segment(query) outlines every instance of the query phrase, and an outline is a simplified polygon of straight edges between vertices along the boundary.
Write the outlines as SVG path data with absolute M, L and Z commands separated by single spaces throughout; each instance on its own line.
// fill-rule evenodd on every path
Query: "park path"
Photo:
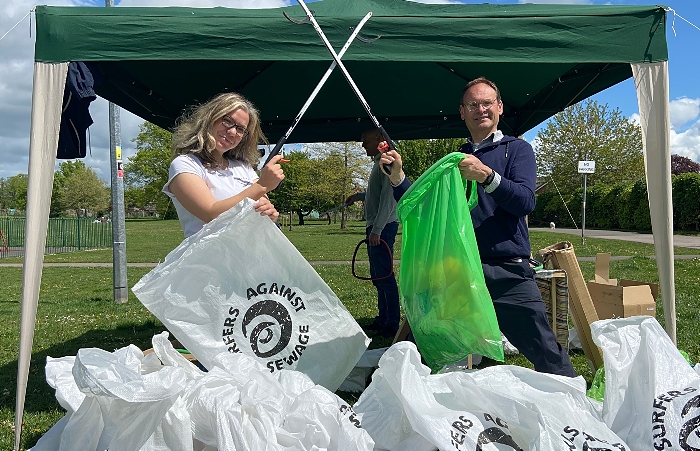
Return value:
M 593 238 L 612 239 L 650 244 L 654 244 L 653 235 L 644 233 L 587 229 L 584 233 L 585 238 Z M 700 236 L 674 235 L 673 238 L 674 246 L 681 247 L 698 249 L 700 255 Z M 563 233 L 581 236 L 581 229 L 557 228 L 552 229 L 548 228 L 531 228 L 528 230 L 546 232 Z
M 611 239 L 644 243 L 649 244 L 653 244 L 653 235 L 649 234 L 630 232 L 598 230 L 594 230 L 590 229 L 585 231 L 585 238 L 592 238 Z M 676 260 L 700 258 L 700 236 L 673 235 L 674 246 L 689 248 L 694 249 L 698 249 L 698 255 L 675 255 Z M 102 263 L 87 263 L 83 262 L 67 263 L 48 263 L 44 262 L 44 267 L 112 267 L 112 262 Z M 547 232 L 562 233 L 576 235 L 581 235 L 581 230 L 577 229 L 557 228 L 553 229 L 547 228 L 530 228 L 530 230 Z M 310 265 L 336 265 L 351 264 L 351 261 L 310 261 Z M 158 263 L 127 263 L 127 267 L 155 267 Z M 22 267 L 22 263 L 0 263 L 0 267 Z M 612 256 L 610 260 L 622 260 L 632 258 L 629 256 Z M 577 257 L 578 261 L 595 261 L 595 257 Z M 368 261 L 355 261 L 359 264 L 368 264 Z M 394 260 L 395 263 L 399 263 L 399 260 Z

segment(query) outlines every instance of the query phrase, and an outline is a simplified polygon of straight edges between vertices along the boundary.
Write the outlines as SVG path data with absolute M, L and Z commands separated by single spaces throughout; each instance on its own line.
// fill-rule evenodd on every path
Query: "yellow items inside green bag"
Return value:
M 428 365 L 434 372 L 449 364 L 462 360 L 472 353 L 477 353 L 499 361 L 503 361 L 503 347 L 493 305 L 485 283 L 469 211 L 476 203 L 476 182 L 464 183 L 457 166 L 465 155 L 455 152 L 444 157 L 427 170 L 406 192 L 397 206 L 397 213 L 403 226 L 402 249 L 400 280 L 401 301 L 419 350 Z

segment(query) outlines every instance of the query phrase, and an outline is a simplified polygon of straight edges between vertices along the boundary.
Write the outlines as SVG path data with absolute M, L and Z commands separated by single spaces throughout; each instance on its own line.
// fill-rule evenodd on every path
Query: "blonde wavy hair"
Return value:
M 195 154 L 206 168 L 218 164 L 211 153 L 216 147 L 216 138 L 210 133 L 215 122 L 221 120 L 223 116 L 237 109 L 241 109 L 249 114 L 248 133 L 235 148 L 231 149 L 224 153 L 225 158 L 246 162 L 254 168 L 258 166 L 260 155 L 257 147 L 259 142 L 269 144 L 262 131 L 260 124 L 259 112 L 251 102 L 238 93 L 223 93 L 214 97 L 205 103 L 191 108 L 178 119 L 172 135 L 172 158 L 185 154 Z

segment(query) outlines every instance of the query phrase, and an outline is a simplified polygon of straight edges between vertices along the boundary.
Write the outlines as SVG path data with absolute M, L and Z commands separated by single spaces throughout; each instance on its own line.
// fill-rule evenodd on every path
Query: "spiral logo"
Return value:
M 700 442 L 699 438 L 700 436 L 698 428 L 700 427 L 700 416 L 697 415 L 690 418 L 681 428 L 679 434 L 679 446 L 686 451 L 696 451 L 700 450 L 699 446 Z M 682 419 L 688 417 L 691 412 L 697 413 L 697 410 L 700 406 L 700 396 L 693 396 L 685 405 L 682 410 L 681 415 Z
M 254 304 L 246 311 L 241 325 L 243 334 L 250 341 L 251 349 L 259 358 L 267 358 L 277 354 L 289 344 L 292 333 L 292 321 L 288 311 L 282 304 L 273 300 L 264 300 Z M 276 344 L 274 340 L 277 335 Z M 270 318 L 275 321 L 269 321 Z
M 494 427 L 483 430 L 479 435 L 477 439 L 477 444 L 476 451 L 482 451 L 484 445 L 495 443 L 505 445 L 516 451 L 524 451 L 515 442 L 512 437 L 499 428 Z

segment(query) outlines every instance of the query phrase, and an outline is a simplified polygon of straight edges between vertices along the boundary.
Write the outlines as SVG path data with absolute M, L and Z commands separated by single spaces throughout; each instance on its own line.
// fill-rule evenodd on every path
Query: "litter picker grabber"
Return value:
M 266 160 L 265 165 L 269 162 L 271 158 L 278 154 L 283 146 L 306 111 L 337 65 L 337 63 L 347 50 L 353 41 L 358 35 L 361 29 L 373 14 L 369 11 L 354 29 L 345 44 L 337 55 L 338 59 L 333 61 L 299 112 L 296 116 L 287 132 L 280 138 Z M 292 19 L 285 14 L 288 19 L 295 23 L 303 23 Z M 311 15 L 307 8 L 307 13 L 310 17 Z M 359 39 L 363 42 L 369 42 L 363 39 Z
M 327 49 L 330 53 L 345 77 L 355 94 L 362 104 L 374 125 L 382 135 L 389 146 L 387 150 L 395 150 L 396 146 L 387 133 L 373 114 L 367 102 L 364 98 L 351 76 L 328 40 L 311 12 L 303 0 L 296 0 L 306 13 L 307 17 L 322 40 Z M 391 165 L 384 165 L 383 168 L 387 174 L 391 174 Z

